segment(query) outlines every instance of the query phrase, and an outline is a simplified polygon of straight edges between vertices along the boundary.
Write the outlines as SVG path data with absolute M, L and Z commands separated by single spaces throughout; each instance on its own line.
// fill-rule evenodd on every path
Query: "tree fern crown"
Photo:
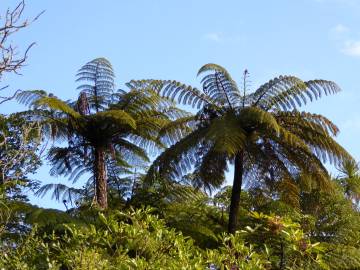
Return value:
M 83 66 L 78 72 L 76 81 L 83 83 L 76 88 L 81 91 L 81 93 L 85 94 L 88 100 L 90 110 L 100 111 L 109 106 L 111 102 L 114 91 L 115 86 L 114 81 L 115 75 L 111 63 L 107 59 L 103 58 L 96 58 Z

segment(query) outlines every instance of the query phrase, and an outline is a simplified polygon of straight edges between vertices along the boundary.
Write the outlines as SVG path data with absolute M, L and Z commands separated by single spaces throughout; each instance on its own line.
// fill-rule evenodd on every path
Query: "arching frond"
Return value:
M 195 127 L 195 122 L 196 116 L 186 116 L 167 123 L 161 128 L 158 134 L 159 141 L 160 140 L 166 145 L 170 145 L 175 143 L 182 138 L 190 133 Z
M 208 130 L 208 128 L 204 127 L 203 128 L 199 128 L 182 139 L 175 144 L 164 150 L 155 160 L 149 169 L 146 177 L 144 182 L 151 183 L 157 177 L 171 181 L 175 181 L 179 179 L 189 171 L 191 170 L 196 161 L 198 157 L 196 151 L 198 146 L 202 144 L 204 137 Z
M 278 187 L 280 194 L 280 200 L 293 207 L 296 209 L 300 209 L 300 201 L 299 203 L 300 197 L 300 189 L 299 187 L 293 180 L 285 178 L 279 183 L 279 187 Z
M 113 140 L 113 142 L 115 145 L 115 147 L 118 151 L 120 153 L 123 155 L 128 156 L 126 159 L 136 156 L 146 162 L 148 162 L 150 161 L 146 152 L 144 149 L 125 139 L 121 138 L 117 138 Z M 126 154 L 123 152 L 126 151 Z
M 214 74 L 209 74 L 203 77 L 202 81 L 203 85 L 203 90 L 208 96 L 217 101 L 225 104 L 231 108 L 234 107 L 239 106 L 242 101 L 242 98 L 236 83 L 231 77 L 227 70 L 219 65 L 215 64 L 207 64 L 199 69 L 198 76 L 202 74 L 209 71 L 214 71 Z
M 26 106 L 31 106 L 39 99 L 47 96 L 47 93 L 43 90 L 29 90 L 27 91 L 23 91 L 19 92 L 16 96 L 16 100 L 20 103 L 25 105 Z
M 307 113 L 302 113 L 295 111 L 291 112 L 277 112 L 275 115 L 282 127 L 283 127 L 289 132 L 301 138 L 313 151 L 323 162 L 330 161 L 331 163 L 340 164 L 343 160 L 352 159 L 349 153 L 334 140 L 332 136 L 338 134 L 338 129 L 331 121 L 324 117 L 319 115 Z
M 161 96 L 169 98 L 173 100 L 177 99 L 178 103 L 186 105 L 190 105 L 195 108 L 200 108 L 207 104 L 215 105 L 221 105 L 220 103 L 212 99 L 207 95 L 203 93 L 199 90 L 190 86 L 181 83 L 176 81 L 164 80 L 142 80 L 138 81 L 131 81 L 127 86 L 133 89 L 157 91 Z
M 242 109 L 241 109 L 238 116 L 241 127 L 249 132 L 256 130 L 267 129 L 265 130 L 269 133 L 273 133 L 278 134 L 280 131 L 280 127 L 276 119 L 272 114 L 258 108 L 254 107 L 246 107 Z
M 129 92 L 119 93 L 115 94 L 117 98 L 117 102 L 110 107 L 114 108 L 124 110 L 133 115 L 145 115 L 149 112 L 158 110 L 160 111 L 162 107 L 168 107 L 173 105 L 171 101 L 163 98 L 155 91 L 147 88 L 147 91 L 142 91 L 145 89 L 137 89 L 131 88 Z
M 224 183 L 225 179 L 225 173 L 228 169 L 228 156 L 224 153 L 220 153 L 216 150 L 214 146 L 210 146 L 209 148 L 197 162 L 195 168 L 193 175 L 195 176 L 193 180 L 204 185 L 205 188 L 211 192 L 213 189 L 218 188 Z
M 106 111 L 98 112 L 98 113 L 88 116 L 88 118 L 92 118 L 98 122 L 106 122 L 111 123 L 114 125 L 126 125 L 134 129 L 136 129 L 136 123 L 134 119 L 126 112 L 121 110 L 108 110 Z
M 80 147 L 53 147 L 49 149 L 48 158 L 52 166 L 50 173 L 52 175 L 63 175 L 67 176 L 72 174 L 74 170 L 79 167 L 92 167 L 86 163 L 91 161 L 90 159 L 86 160 L 85 154 Z
M 321 97 L 322 94 L 328 95 L 336 93 L 340 91 L 339 86 L 333 82 L 324 80 L 314 80 L 305 82 L 298 78 L 293 76 L 281 76 L 276 78 L 261 86 L 252 96 L 253 101 L 252 106 L 258 106 L 266 110 L 274 109 L 281 110 L 291 110 L 306 104 L 308 100 L 312 101 Z
M 79 118 L 82 116 L 72 108 L 69 105 L 62 101 L 54 97 L 43 97 L 36 101 L 36 105 L 40 106 L 42 105 L 46 106 L 51 109 L 60 111 L 75 119 Z
M 83 189 L 78 189 L 71 187 L 69 187 L 63 184 L 47 184 L 45 185 L 44 185 L 35 192 L 35 195 L 39 197 L 44 197 L 48 192 L 53 191 L 51 198 L 60 201 L 60 200 L 69 202 L 74 205 L 76 201 L 81 197 L 83 193 Z
M 247 133 L 242 127 L 238 118 L 234 115 L 230 114 L 225 115 L 217 118 L 212 121 L 210 126 L 209 131 L 206 135 L 205 139 L 212 141 L 214 144 L 214 150 L 221 153 L 225 153 L 230 156 L 234 156 L 238 152 L 244 149 Z
M 111 102 L 114 90 L 114 77 L 115 77 L 111 63 L 107 59 L 103 58 L 97 58 L 85 64 L 78 72 L 76 81 L 83 81 L 87 82 L 77 87 L 77 89 L 86 94 L 91 109 L 93 109 L 97 111 L 102 110 L 108 106 Z

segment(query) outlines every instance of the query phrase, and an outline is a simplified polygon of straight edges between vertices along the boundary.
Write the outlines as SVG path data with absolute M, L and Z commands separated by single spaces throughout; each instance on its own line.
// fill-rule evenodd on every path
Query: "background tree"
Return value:
M 343 189 L 346 196 L 353 202 L 356 207 L 358 207 L 360 199 L 360 171 L 358 163 L 355 162 L 357 161 L 351 160 L 345 160 L 338 168 L 340 175 L 336 178 Z
M 247 80 L 248 72 L 244 71 L 243 92 L 224 68 L 215 64 L 207 64 L 200 69 L 198 74 L 208 73 L 202 80 L 203 86 L 202 91 L 175 81 L 147 80 L 131 82 L 139 89 L 153 89 L 167 97 L 178 98 L 178 102 L 199 109 L 196 119 L 196 129 L 163 152 L 154 162 L 149 171 L 149 180 L 157 173 L 169 179 L 176 179 L 187 171 L 193 169 L 195 174 L 203 181 L 216 187 L 222 184 L 229 162 L 234 164 L 234 177 L 230 207 L 228 231 L 235 232 L 238 215 L 241 189 L 244 181 L 255 181 L 260 175 L 269 177 L 270 181 L 278 179 L 282 179 L 291 183 L 302 173 L 313 176 L 322 188 L 328 187 L 329 177 L 326 169 L 322 163 L 328 160 L 332 162 L 339 162 L 345 159 L 351 159 L 350 155 L 331 137 L 338 133 L 337 127 L 324 116 L 297 111 L 298 107 L 310 100 L 318 99 L 322 94 L 332 94 L 340 91 L 339 87 L 333 82 L 322 80 L 314 80 L 305 82 L 294 76 L 280 76 L 261 86 L 254 93 L 247 93 Z

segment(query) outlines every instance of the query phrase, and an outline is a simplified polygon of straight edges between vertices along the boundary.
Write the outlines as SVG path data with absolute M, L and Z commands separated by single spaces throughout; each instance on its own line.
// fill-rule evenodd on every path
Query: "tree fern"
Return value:
M 322 80 L 303 81 L 295 76 L 281 76 L 267 82 L 252 93 L 246 93 L 248 71 L 244 71 L 244 88 L 242 93 L 237 84 L 226 69 L 216 64 L 206 64 L 199 70 L 198 75 L 202 75 L 202 90 L 172 80 L 150 80 L 130 81 L 131 86 L 141 91 L 159 92 L 163 97 L 175 100 L 179 103 L 199 109 L 195 119 L 191 123 L 196 127 L 194 131 L 179 133 L 169 133 L 171 146 L 158 157 L 150 168 L 146 179 L 150 180 L 155 171 L 169 180 L 178 181 L 185 174 L 194 169 L 197 177 L 205 183 L 218 186 L 222 183 L 213 178 L 223 179 L 223 173 L 227 167 L 223 165 L 228 162 L 235 164 L 235 171 L 230 214 L 229 231 L 234 233 L 238 213 L 240 193 L 243 181 L 256 181 L 257 176 L 268 173 L 270 169 L 276 172 L 276 179 L 285 179 L 295 185 L 297 178 L 304 173 L 314 178 L 322 188 L 328 188 L 329 176 L 323 162 L 329 161 L 337 164 L 353 158 L 332 138 L 338 133 L 338 128 L 324 116 L 297 111 L 299 107 L 324 95 L 337 93 L 340 89 L 336 84 L 330 81 Z M 207 163 L 214 165 L 210 167 L 206 165 L 194 165 Z M 298 192 L 293 188 L 295 196 Z
M 185 127 L 189 114 L 175 108 L 173 102 L 158 95 L 156 91 L 138 91 L 128 84 L 129 90 L 114 90 L 114 73 L 110 62 L 103 58 L 97 58 L 84 65 L 77 74 L 77 81 L 83 83 L 77 88 L 80 92 L 78 100 L 72 101 L 63 101 L 41 91 L 24 92 L 17 98 L 35 109 L 28 114 L 41 120 L 47 128 L 47 135 L 59 141 L 66 139 L 68 145 L 64 147 L 52 147 L 49 152 L 49 159 L 53 166 L 50 173 L 68 176 L 70 180 L 77 181 L 81 176 L 90 175 L 86 187 L 95 187 L 94 199 L 101 208 L 107 208 L 108 171 L 113 171 L 116 166 L 128 168 L 134 165 L 141 165 L 149 161 L 146 151 L 150 149 L 154 150 L 164 146 L 163 142 L 168 134 L 173 134 L 177 132 L 175 126 L 169 127 L 171 121 L 184 117 L 181 127 Z M 54 198 L 59 199 L 60 194 L 70 194 L 73 190 L 60 185 L 50 185 L 39 190 L 39 195 L 51 189 L 55 192 Z M 160 138 L 159 133 L 161 129 L 163 133 Z

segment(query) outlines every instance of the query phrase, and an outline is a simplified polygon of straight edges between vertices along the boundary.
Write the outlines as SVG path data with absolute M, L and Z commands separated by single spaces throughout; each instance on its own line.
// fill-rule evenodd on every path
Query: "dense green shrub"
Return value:
M 51 233 L 40 234 L 40 228 L 35 228 L 31 233 L 16 243 L 3 242 L 0 258 L 1 269 L 168 269 L 276 269 L 280 267 L 282 262 L 288 269 L 310 269 L 325 266 L 321 258 L 324 249 L 319 243 L 311 244 L 300 229 L 298 224 L 272 216 L 254 213 L 250 217 L 256 220 L 254 229 L 247 226 L 246 230 L 240 231 L 233 235 L 224 234 L 217 237 L 219 247 L 211 249 L 202 249 L 194 244 L 193 240 L 172 228 L 166 226 L 165 221 L 152 214 L 152 210 L 148 208 L 128 211 L 114 211 L 107 214 L 99 213 L 95 222 L 84 225 L 68 223 L 63 225 L 63 230 L 58 229 Z M 284 254 L 287 260 L 281 261 Z

